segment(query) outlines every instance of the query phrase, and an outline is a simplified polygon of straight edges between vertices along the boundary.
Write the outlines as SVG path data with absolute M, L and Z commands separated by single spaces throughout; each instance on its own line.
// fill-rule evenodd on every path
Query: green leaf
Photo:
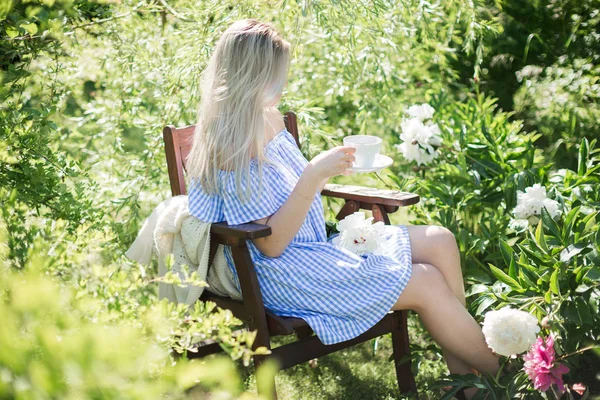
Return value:
M 488 128 L 485 124 L 482 124 L 481 131 L 481 132 L 487 140 L 492 146 L 497 147 L 497 143 L 495 139 L 491 135 Z
M 496 277 L 497 279 L 513 288 L 518 289 L 523 289 L 517 281 L 508 275 L 500 269 L 491 264 L 488 264 L 492 272 Z
M 569 246 L 561 251 L 560 256 L 560 261 L 566 263 L 567 263 L 574 257 L 583 251 L 586 247 L 585 245 L 569 245 Z
M 546 265 L 553 263 L 551 257 L 545 254 L 541 254 L 539 250 L 535 241 L 531 240 L 530 246 L 535 248 L 531 249 L 529 246 L 523 245 L 519 245 L 520 250 L 529 257 L 528 264 L 534 263 L 539 266 Z
M 594 320 L 588 304 L 584 301 L 582 297 L 577 297 L 576 300 L 576 307 L 580 317 L 583 323 L 590 326 L 594 325 Z
M 544 298 L 547 304 L 552 304 L 552 294 L 550 290 L 549 290 L 545 293 Z
M 546 252 L 547 254 L 548 250 L 548 247 L 546 242 L 544 233 L 542 220 L 540 220 L 537 225 L 535 235 L 536 241 L 540 248 Z
M 0 21 L 4 21 L 13 7 L 14 0 L 3 0 L 0 4 Z
M 529 288 L 533 290 L 537 289 L 537 286 L 535 282 L 530 279 L 528 275 L 523 271 L 525 270 L 519 270 L 519 280 L 523 282 L 523 281 L 527 284 Z
M 559 274 L 559 269 L 555 269 L 551 276 L 550 281 L 550 289 L 554 294 L 559 295 L 560 293 L 560 288 L 558 280 Z
M 586 278 L 591 280 L 593 281 L 600 280 L 600 267 L 595 266 L 590 269 L 585 276 Z
M 516 280 L 517 278 L 517 267 L 515 261 L 514 256 L 512 256 L 510 262 L 509 269 L 509 273 L 508 275 L 512 278 Z
M 493 284 L 494 280 L 492 276 L 490 276 L 487 272 L 482 270 L 482 269 L 476 268 L 478 269 L 472 269 L 469 273 L 469 278 L 470 278 L 474 281 L 485 284 Z M 485 266 L 482 266 L 483 269 Z
M 511 209 L 515 207 L 516 205 L 515 201 L 516 197 L 516 189 L 515 185 L 510 185 L 505 189 L 504 194 L 505 200 L 507 208 L 507 209 Z
M 19 33 L 18 30 L 17 30 L 12 27 L 7 27 L 5 31 L 8 37 L 11 38 L 17 37 Z
M 521 253 L 521 255 L 518 262 L 519 266 L 533 276 L 533 278 L 530 275 L 530 279 L 535 279 L 537 281 L 540 277 L 539 273 L 541 273 L 539 269 L 531 265 L 530 264 L 525 255 L 525 253 Z
M 561 312 L 562 316 L 568 320 L 568 321 L 577 325 L 580 326 L 582 325 L 582 321 L 580 316 L 577 310 L 576 305 L 572 302 L 565 302 L 567 303 L 563 303 L 563 307 L 561 308 Z
M 490 289 L 488 285 L 480 284 L 474 284 L 467 290 L 465 296 L 469 297 L 473 295 L 482 293 L 489 292 Z
M 484 297 L 482 301 L 480 303 L 475 313 L 477 315 L 482 315 L 484 311 L 490 307 L 495 301 L 496 300 L 490 297 Z
M 26 30 L 31 34 L 29 35 L 34 35 L 38 32 L 38 28 L 36 24 L 34 23 L 27 23 L 29 24 L 24 24 L 20 25 L 20 27 Z
M 555 220 L 550 215 L 545 207 L 543 207 L 542 210 L 542 220 L 544 224 L 556 238 L 562 241 L 562 236 L 561 238 L 560 230 L 557 225 Z
M 447 391 L 441 399 L 442 400 L 450 400 L 454 399 L 457 392 L 462 389 L 462 386 L 456 386 L 449 390 Z
M 508 264 L 510 263 L 514 253 L 514 251 L 510 245 L 505 241 L 501 239 L 500 243 L 500 247 L 501 253 L 505 263 Z
M 578 160 L 578 172 L 577 172 L 579 176 L 584 176 L 587 172 L 587 164 L 589 152 L 589 144 L 587 138 L 584 137 L 581 142 L 579 149 Z
M 578 207 L 575 207 L 569 212 L 565 218 L 565 222 L 563 226 L 563 230 L 562 235 L 563 239 L 566 241 L 570 234 L 572 234 L 573 225 L 574 225 L 576 218 L 579 214 L 580 206 L 576 206 Z

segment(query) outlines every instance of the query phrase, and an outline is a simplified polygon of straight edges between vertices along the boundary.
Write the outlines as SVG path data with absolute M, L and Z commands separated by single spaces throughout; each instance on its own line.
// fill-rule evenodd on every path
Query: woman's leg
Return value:
M 499 366 L 498 357 L 488 348 L 480 326 L 455 296 L 441 272 L 430 264 L 413 264 L 412 275 L 407 285 L 392 309 L 396 310 L 411 309 L 418 313 L 423 324 L 436 342 L 456 356 L 479 371 L 494 373 L 498 372 Z
M 430 264 L 437 268 L 442 274 L 453 293 L 463 306 L 466 306 L 464 284 L 460 260 L 460 256 L 454 236 L 451 231 L 443 227 L 437 226 L 407 226 L 411 244 L 411 249 L 413 262 Z M 450 373 L 462 374 L 473 373 L 477 372 L 465 362 L 446 348 L 442 346 L 442 352 Z
M 430 264 L 437 268 L 441 272 L 455 296 L 463 305 L 466 305 L 464 284 L 461 266 L 460 254 L 456 242 L 455 238 L 451 231 L 446 228 L 439 226 L 407 226 L 411 244 L 412 259 L 413 263 L 425 263 Z

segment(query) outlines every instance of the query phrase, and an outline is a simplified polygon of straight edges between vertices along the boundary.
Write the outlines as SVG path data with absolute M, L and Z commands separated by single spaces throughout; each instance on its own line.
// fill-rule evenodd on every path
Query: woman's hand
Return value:
M 331 177 L 344 174 L 346 175 L 349 173 L 348 169 L 352 167 L 352 164 L 355 160 L 354 154 L 356 148 L 348 146 L 337 146 L 318 155 L 312 159 L 304 170 L 303 174 L 307 174 L 319 182 L 325 182 Z

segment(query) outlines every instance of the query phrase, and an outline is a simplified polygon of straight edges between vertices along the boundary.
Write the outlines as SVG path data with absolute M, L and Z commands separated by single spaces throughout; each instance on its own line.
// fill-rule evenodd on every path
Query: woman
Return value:
M 231 225 L 253 222 L 269 225 L 273 235 L 248 242 L 266 308 L 275 314 L 305 319 L 324 344 L 332 344 L 354 338 L 374 325 L 390 310 L 415 310 L 434 339 L 442 347 L 450 372 L 461 374 L 483 371 L 494 373 L 499 369 L 498 358 L 487 346 L 480 327 L 465 308 L 465 296 L 459 254 L 453 235 L 445 228 L 434 226 L 390 226 L 386 233 L 388 246 L 382 255 L 359 256 L 334 244 L 327 238 L 320 191 L 330 177 L 347 173 L 354 160 L 354 148 L 339 146 L 319 154 L 309 162 L 303 157 L 290 133 L 286 131 L 282 116 L 276 108 L 286 82 L 290 56 L 289 45 L 270 26 L 253 20 L 235 22 L 220 38 L 204 75 L 202 99 L 192 149 L 187 160 L 188 175 L 191 182 L 189 192 L 190 213 L 205 222 L 227 221 Z M 225 254 L 235 275 L 231 253 L 228 247 Z

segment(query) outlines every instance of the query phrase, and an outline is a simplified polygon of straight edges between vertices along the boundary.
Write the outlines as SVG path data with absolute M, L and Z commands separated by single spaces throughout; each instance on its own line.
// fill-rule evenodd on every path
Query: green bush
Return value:
M 598 346 L 600 319 L 600 229 L 600 203 L 597 188 L 600 183 L 600 150 L 595 148 L 596 141 L 581 140 L 575 170 L 552 168 L 534 144 L 540 135 L 524 133 L 520 121 L 509 121 L 510 114 L 497 110 L 493 99 L 477 94 L 458 104 L 444 95 L 432 96 L 430 103 L 436 110 L 433 118 L 440 128 L 444 142 L 438 149 L 440 156 L 425 166 L 414 166 L 406 161 L 397 174 L 405 180 L 395 179 L 400 188 L 407 188 L 422 195 L 421 204 L 415 208 L 416 219 L 413 223 L 442 225 L 454 231 L 463 258 L 465 279 L 469 282 L 467 293 L 471 313 L 480 321 L 489 309 L 498 309 L 507 305 L 530 312 L 547 326 L 547 332 L 556 334 L 557 353 L 566 357 L 573 373 L 590 363 L 591 359 L 580 354 Z M 515 208 L 518 204 L 518 194 L 535 184 L 546 186 L 550 198 L 555 200 L 561 215 L 556 221 L 546 209 L 529 220 L 540 220 L 535 226 L 525 219 L 526 227 L 520 226 Z M 479 377 L 468 379 L 456 376 L 454 381 L 443 381 L 456 385 L 479 385 L 499 396 L 524 396 L 528 398 L 544 398 L 533 390 L 521 373 L 511 373 L 501 382 Z
M 571 64 L 563 61 L 548 67 L 528 66 L 516 73 L 523 84 L 515 95 L 515 112 L 525 121 L 528 130 L 536 130 L 542 134 L 539 145 L 548 148 L 547 157 L 557 168 L 576 168 L 577 146 L 582 138 L 592 139 L 600 137 L 600 128 L 597 122 L 600 118 L 600 68 L 583 59 L 577 59 Z
M 570 64 L 574 59 L 582 59 L 597 66 L 600 59 L 596 50 L 600 45 L 600 38 L 597 33 L 600 26 L 600 5 L 597 0 L 583 0 L 575 2 L 547 0 L 533 1 L 505 0 L 501 2 L 488 3 L 487 11 L 501 20 L 501 29 L 498 35 L 489 38 L 484 43 L 486 51 L 483 55 L 481 88 L 491 95 L 498 98 L 500 107 L 507 111 L 514 110 L 514 95 L 523 86 L 516 73 L 530 65 L 545 68 L 566 61 Z M 456 69 L 464 70 L 464 63 L 457 64 Z M 461 74 L 468 77 L 469 69 Z
M 505 237 L 510 221 L 509 211 L 516 205 L 516 193 L 533 184 L 537 179 L 545 179 L 547 168 L 541 162 L 540 151 L 533 145 L 538 135 L 522 132 L 520 121 L 509 121 L 510 114 L 497 110 L 495 100 L 482 94 L 475 94 L 460 102 L 442 93 L 432 96 L 430 103 L 436 110 L 433 118 L 440 128 L 444 142 L 439 150 L 440 156 L 430 164 L 418 167 L 403 161 L 397 173 L 407 178 L 406 189 L 418 192 L 423 201 L 414 209 L 418 219 L 413 223 L 436 224 L 447 227 L 455 233 L 467 270 L 466 277 L 491 278 L 486 262 L 497 252 L 499 240 Z M 397 133 L 394 137 L 399 142 Z
M 172 334 L 198 338 L 206 324 L 196 324 L 192 332 L 183 328 L 191 319 L 210 311 L 195 312 L 178 326 L 176 314 L 184 314 L 165 301 L 139 311 L 135 320 L 114 320 L 101 301 L 82 290 L 55 282 L 45 275 L 47 245 L 37 239 L 24 272 L 4 272 L 0 281 L 0 313 L 3 319 L 0 328 L 0 398 L 23 399 L 88 399 L 203 398 L 206 392 L 221 392 L 223 398 L 238 398 L 242 393 L 242 384 L 235 366 L 230 359 L 222 357 L 206 361 L 193 362 L 182 359 L 174 363 L 165 342 Z

